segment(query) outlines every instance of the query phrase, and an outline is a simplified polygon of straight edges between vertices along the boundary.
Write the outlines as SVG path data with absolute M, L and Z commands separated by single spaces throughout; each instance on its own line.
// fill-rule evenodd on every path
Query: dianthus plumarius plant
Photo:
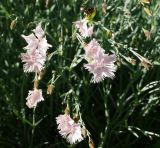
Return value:
M 22 36 L 28 44 L 25 48 L 26 52 L 21 54 L 22 63 L 23 62 L 25 62 L 24 67 L 23 65 L 24 72 L 33 72 L 35 73 L 34 84 L 33 90 L 30 90 L 26 99 L 27 100 L 26 105 L 30 108 L 36 108 L 38 102 L 44 101 L 44 99 L 42 95 L 42 90 L 38 88 L 38 82 L 41 78 L 40 75 L 44 67 L 47 55 L 47 48 L 52 47 L 49 43 L 48 45 L 45 35 L 45 33 L 41 26 L 40 22 L 36 28 L 35 28 L 31 34 L 27 36 L 23 35 Z M 115 68 L 114 63 L 116 59 L 115 55 L 111 55 L 105 54 L 105 51 L 100 45 L 94 38 L 88 44 L 82 41 L 83 39 L 81 38 L 91 37 L 93 33 L 93 25 L 90 27 L 87 26 L 89 21 L 86 17 L 85 19 L 78 21 L 74 22 L 75 26 L 79 31 L 81 34 L 80 36 L 77 32 L 77 37 L 84 47 L 85 51 L 84 59 L 88 60 L 88 64 L 85 64 L 84 67 L 90 72 L 93 74 L 92 82 L 99 82 L 103 81 L 105 77 L 113 78 L 114 76 Z M 88 136 L 90 145 L 93 145 L 91 141 L 90 135 L 86 128 L 85 127 L 82 121 L 75 123 L 73 119 L 72 120 L 68 112 L 67 112 L 63 115 L 59 115 L 56 119 L 58 126 L 59 132 L 62 136 L 64 138 L 71 144 L 82 141 L 86 135 Z M 82 129 L 83 129 L 86 134 L 82 133 Z M 80 110 L 77 111 L 80 112 Z
M 22 62 L 25 62 L 23 69 L 24 69 L 24 72 L 33 72 L 35 73 L 34 86 L 33 91 L 29 91 L 28 96 L 26 99 L 27 101 L 26 105 L 30 108 L 36 107 L 38 102 L 43 101 L 44 101 L 44 99 L 42 95 L 42 90 L 40 89 L 38 89 L 38 82 L 40 78 L 38 78 L 41 72 L 44 68 L 44 66 L 46 59 L 46 53 L 48 48 L 53 46 L 47 43 L 47 42 L 44 31 L 41 27 L 41 24 L 40 24 L 36 27 L 37 28 L 33 30 L 34 34 L 33 33 L 27 36 L 23 35 L 22 36 L 26 41 L 29 44 L 25 47 L 26 53 L 22 53 L 21 56 Z
M 33 114 L 35 114 L 35 110 L 38 102 L 44 101 L 44 99 L 42 95 L 42 90 L 40 89 L 38 89 L 38 82 L 41 78 L 41 73 L 44 68 L 45 63 L 47 55 L 47 50 L 49 47 L 53 47 L 49 44 L 48 45 L 45 35 L 45 33 L 41 26 L 41 23 L 39 23 L 37 27 L 33 30 L 34 34 L 33 33 L 27 36 L 23 35 L 22 36 L 26 41 L 29 44 L 24 48 L 26 51 L 26 53 L 22 53 L 21 56 L 22 62 L 25 62 L 23 69 L 24 69 L 24 72 L 33 72 L 35 73 L 34 84 L 34 90 L 30 90 L 26 99 L 27 100 L 26 105 L 30 108 L 34 108 L 34 110 Z M 59 115 L 56 119 L 58 126 L 59 132 L 62 136 L 64 138 L 71 144 L 73 144 L 77 142 L 78 141 L 79 142 L 83 140 L 82 134 L 82 130 L 81 126 L 83 126 L 76 123 L 75 123 L 73 119 L 72 120 L 68 112 L 66 111 L 64 115 Z M 89 138 L 90 140 L 90 137 L 88 133 Z M 34 120 L 33 124 L 35 122 Z M 83 127 L 84 129 L 86 128 L 84 127 Z
M 94 7 L 93 12 L 86 13 L 86 17 L 84 19 L 73 22 L 74 26 L 79 32 L 75 33 L 77 38 L 84 49 L 85 53 L 83 57 L 88 63 L 83 65 L 93 76 L 90 82 L 98 83 L 103 81 L 106 77 L 114 79 L 116 68 L 114 64 L 116 61 L 116 57 L 115 52 L 111 55 L 105 53 L 105 50 L 101 46 L 96 39 L 92 37 L 94 33 L 94 24 L 93 19 L 96 13 L 96 9 Z M 42 94 L 42 90 L 38 88 L 38 84 L 41 78 L 40 76 L 42 71 L 45 67 L 45 65 L 47 54 L 47 49 L 53 46 L 48 44 L 45 36 L 45 33 L 41 26 L 40 22 L 34 30 L 33 28 L 33 33 L 27 36 L 23 35 L 22 36 L 28 44 L 24 49 L 26 50 L 26 53 L 22 53 L 21 56 L 22 62 L 25 62 L 24 67 L 23 65 L 24 72 L 35 72 L 34 85 L 34 89 L 29 91 L 26 104 L 30 108 L 36 108 L 38 102 L 44 101 Z M 79 115 L 73 120 L 70 116 L 70 108 L 68 103 L 65 110 L 65 114 L 57 116 L 56 120 L 58 127 L 59 132 L 63 138 L 65 138 L 70 144 L 74 144 L 83 140 L 87 135 L 89 139 L 89 146 L 94 147 L 93 141 L 91 139 L 89 132 L 86 128 L 82 118 L 77 117 L 81 114 L 78 107 L 77 110 Z M 140 59 L 140 61 L 144 64 L 146 68 L 148 68 L 147 64 L 152 64 L 148 60 L 140 55 L 134 50 L 130 49 L 131 52 Z M 87 43 L 84 39 L 88 38 L 91 40 Z
M 0 87 L 2 98 L 0 101 L 1 106 L 0 111 L 0 147 L 22 147 L 27 148 L 38 147 L 87 147 L 94 148 L 139 147 L 142 145 L 145 147 L 159 147 L 159 140 L 160 134 L 159 125 L 160 123 L 158 110 L 159 106 L 159 87 L 160 81 L 159 77 L 160 53 L 160 27 L 160 3 L 153 0 L 135 0 L 131 1 L 105 0 L 57 0 L 53 1 L 47 0 L 31 2 L 18 0 L 12 1 L 13 0 L 3 1 L 0 2 L 0 27 L 3 27 L 1 35 L 1 43 L 2 53 Z
M 79 31 L 81 34 L 80 36 L 77 32 L 77 37 L 84 48 L 85 50 L 85 56 L 84 56 L 88 63 L 89 64 L 85 64 L 84 67 L 93 74 L 92 82 L 98 82 L 102 81 L 105 77 L 113 78 L 114 76 L 115 68 L 114 63 L 116 60 L 115 55 L 111 55 L 105 54 L 105 50 L 102 48 L 101 47 L 99 43 L 94 38 L 87 44 L 84 42 L 83 41 L 82 37 L 91 37 L 93 33 L 93 26 L 89 27 L 87 27 L 87 23 L 88 23 L 91 21 L 87 18 L 89 17 L 88 15 L 85 19 L 78 21 L 74 22 L 75 26 Z M 88 14 L 91 15 L 93 14 Z M 94 14 L 94 11 L 93 12 Z

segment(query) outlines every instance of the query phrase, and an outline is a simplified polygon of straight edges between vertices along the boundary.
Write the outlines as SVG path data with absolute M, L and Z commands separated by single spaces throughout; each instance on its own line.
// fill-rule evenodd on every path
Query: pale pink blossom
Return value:
M 42 95 L 42 90 L 40 89 L 33 89 L 35 90 L 30 90 L 28 94 L 28 97 L 25 99 L 27 100 L 26 105 L 30 108 L 36 107 L 38 102 L 43 101 L 44 101 L 44 99 Z
M 89 70 L 88 71 L 92 73 L 93 75 L 92 82 L 97 83 L 103 80 L 105 80 L 103 79 L 107 77 L 111 78 L 114 78 L 115 74 L 113 73 L 117 70 L 116 69 L 114 65 L 115 60 L 116 62 L 116 58 L 114 54 L 112 55 L 104 54 L 100 52 L 99 52 L 95 58 L 92 62 L 84 65 L 85 68 Z
M 72 126 L 71 130 L 70 131 L 70 132 L 67 137 L 67 141 L 71 144 L 73 144 L 77 142 L 81 142 L 83 139 L 81 131 L 81 127 L 76 123 L 75 122 Z
M 26 62 L 25 63 L 23 66 L 24 72 L 32 72 L 39 73 L 44 67 L 44 65 L 46 58 L 45 56 L 35 50 L 31 51 L 27 51 L 26 53 L 22 53 L 21 56 L 22 62 Z
M 34 50 L 38 49 L 38 50 L 42 51 L 43 54 L 46 53 L 46 52 L 49 47 L 53 47 L 51 45 L 47 43 L 46 37 L 41 38 L 37 38 L 33 33 L 27 36 L 23 35 L 22 36 L 26 41 L 28 44 L 26 47 L 23 48 L 30 50 Z
M 104 53 L 104 49 L 102 48 L 101 48 L 100 44 L 95 40 L 97 39 L 93 39 L 84 47 L 85 51 L 85 57 L 88 62 L 92 61 L 92 59 L 93 61 L 95 57 L 96 57 L 99 52 Z
M 83 37 L 91 37 L 93 33 L 93 26 L 88 27 L 87 25 L 87 21 L 85 20 L 82 20 L 74 22 L 75 26 L 79 31 Z
M 81 21 L 72 22 L 74 23 L 76 28 L 78 28 L 78 29 L 83 27 L 84 21 L 80 20 Z
M 70 144 L 74 144 L 74 143 L 82 141 L 83 139 L 81 132 L 81 128 L 79 124 L 74 122 L 74 121 L 69 115 L 65 114 L 63 115 L 59 115 L 56 119 L 56 121 L 58 125 L 59 132 L 63 138 L 65 138 Z
M 40 41 L 38 45 L 37 44 L 38 47 L 37 48 L 40 53 L 44 55 L 46 55 L 46 52 L 49 47 L 53 47 L 51 45 L 47 43 L 46 37 L 43 37 Z
M 24 68 L 24 72 L 34 72 L 38 73 L 44 68 L 44 64 L 46 60 L 46 53 L 48 48 L 53 46 L 49 45 L 51 44 L 48 44 L 46 39 L 44 30 L 42 29 L 41 24 L 37 24 L 39 25 L 33 30 L 34 34 L 33 33 L 27 36 L 23 35 L 22 36 L 26 41 L 28 45 L 25 47 L 23 48 L 27 49 L 26 52 L 27 53 L 22 53 L 21 56 L 22 62 L 26 62 L 25 63 L 23 67 Z
M 38 39 L 37 39 L 33 33 L 27 36 L 23 35 L 22 36 L 26 41 L 28 45 L 25 47 L 24 46 L 25 49 L 32 50 L 33 49 L 34 51 L 37 47 L 37 46 L 39 43 Z
M 49 44 L 48 44 L 45 35 L 44 37 L 44 32 L 42 28 L 41 29 L 41 24 L 40 24 L 32 31 L 36 34 L 34 35 L 33 33 L 27 36 L 23 35 L 22 36 L 26 41 L 28 44 L 26 47 L 23 48 L 30 50 L 35 50 L 37 49 L 41 51 L 43 55 L 44 54 L 45 54 L 48 48 L 53 46 Z
M 65 138 L 70 132 L 71 127 L 74 123 L 74 120 L 70 118 L 70 116 L 65 114 L 63 115 L 59 115 L 56 119 L 56 121 L 58 125 L 58 129 L 60 130 L 59 133 Z
M 34 29 L 33 30 L 33 31 L 39 40 L 41 38 L 45 35 L 45 33 L 41 26 L 41 23 L 39 23 L 37 27 Z

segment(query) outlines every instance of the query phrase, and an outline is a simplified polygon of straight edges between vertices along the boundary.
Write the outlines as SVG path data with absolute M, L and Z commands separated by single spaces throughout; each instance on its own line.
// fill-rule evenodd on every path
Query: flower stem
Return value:
M 34 136 L 36 124 L 34 123 L 36 123 L 35 120 L 35 112 L 36 108 L 35 106 L 33 110 L 32 121 L 32 134 L 31 141 L 30 148 L 32 148 L 34 139 Z

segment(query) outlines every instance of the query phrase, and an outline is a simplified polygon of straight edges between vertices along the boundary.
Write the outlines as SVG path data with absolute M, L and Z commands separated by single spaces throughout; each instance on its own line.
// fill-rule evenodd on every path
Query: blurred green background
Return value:
M 88 140 L 86 139 L 76 145 L 71 146 L 59 135 L 55 121 L 55 117 L 64 112 L 66 101 L 70 102 L 72 114 L 74 113 L 77 103 L 80 108 L 82 116 L 87 128 L 90 132 L 96 148 L 133 148 L 137 147 L 152 148 L 160 148 L 160 62 L 160 2 L 156 0 L 65 0 L 0 0 L 0 49 L 1 53 L 0 62 L 0 148 L 16 148 L 20 147 L 27 148 L 39 148 L 43 147 L 50 148 L 59 148 L 76 147 L 83 148 L 88 147 Z M 72 22 L 84 17 L 83 13 L 80 9 L 86 8 L 96 7 L 97 12 L 93 21 L 94 27 L 94 38 L 96 38 L 107 53 L 115 53 L 117 57 L 117 70 L 114 80 L 106 79 L 101 83 L 97 84 L 90 83 L 91 76 L 87 70 L 82 66 L 87 62 L 80 57 L 85 53 L 80 44 L 73 34 L 75 30 Z M 24 34 L 28 36 L 40 21 L 46 32 L 47 40 L 53 47 L 48 50 L 48 54 L 52 55 L 51 59 L 46 62 L 45 73 L 39 87 L 43 89 L 43 94 L 45 101 L 38 104 L 35 115 L 36 121 L 39 121 L 35 129 L 35 135 L 32 134 L 32 117 L 33 109 L 28 109 L 25 104 L 28 90 L 32 90 L 34 74 L 25 74 L 23 71 L 23 65 L 20 59 L 20 54 L 24 51 L 23 47 L 27 45 L 21 35 Z M 144 67 L 142 62 L 129 50 L 133 49 L 139 54 L 151 61 L 152 65 L 148 70 Z M 53 73 L 60 78 L 56 81 L 54 91 L 52 95 L 47 95 L 47 86 L 52 77 Z M 135 65 L 131 62 L 130 58 L 136 60 Z M 75 99 L 74 95 L 69 92 L 75 92 L 77 100 Z

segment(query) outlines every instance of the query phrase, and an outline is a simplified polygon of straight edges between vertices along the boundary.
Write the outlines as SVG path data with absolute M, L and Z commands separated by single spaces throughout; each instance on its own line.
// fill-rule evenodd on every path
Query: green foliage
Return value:
M 103 148 L 131 148 L 142 146 L 148 148 L 156 148 L 160 147 L 160 127 L 159 110 L 160 90 L 160 79 L 159 75 L 160 71 L 160 2 L 153 0 L 148 4 L 141 0 L 106 0 L 106 14 L 102 8 L 103 0 L 92 0 L 88 1 L 76 0 L 47 0 L 36 0 L 32 1 L 28 0 L 0 0 L 0 31 L 1 39 L 0 43 L 1 51 L 0 92 L 0 147 L 4 148 L 11 147 L 15 148 L 20 147 L 26 148 L 31 147 L 39 148 L 40 147 L 54 148 L 69 147 L 88 147 L 88 143 L 87 139 L 80 143 L 74 146 L 70 146 L 58 133 L 55 117 L 62 113 L 65 108 L 67 100 L 70 105 L 72 113 L 76 113 L 76 109 L 80 108 L 83 121 L 90 132 L 96 147 Z M 96 7 L 96 15 L 93 21 L 94 27 L 94 37 L 97 38 L 102 47 L 106 50 L 106 53 L 115 53 L 117 57 L 117 69 L 116 76 L 113 80 L 107 79 L 98 84 L 90 83 L 91 76 L 83 66 L 85 62 L 82 58 L 84 52 L 78 40 L 74 38 L 74 31 L 73 22 L 84 17 L 83 12 L 79 11 L 81 7 Z M 35 113 L 36 126 L 33 128 L 32 119 L 33 110 L 27 108 L 25 99 L 29 90 L 31 90 L 33 85 L 32 81 L 34 76 L 31 74 L 24 74 L 23 70 L 23 66 L 20 59 L 20 54 L 24 52 L 23 48 L 26 44 L 20 35 L 24 34 L 27 35 L 40 21 L 46 32 L 48 41 L 53 47 L 48 50 L 50 57 L 46 64 L 44 77 L 40 82 L 40 86 L 43 90 L 44 102 L 39 103 Z M 54 85 L 54 91 L 51 96 L 47 95 L 47 86 L 52 78 L 53 73 L 57 77 L 59 77 Z M 152 64 L 148 71 L 142 66 L 143 62 L 138 59 L 135 52 L 150 60 Z M 131 59 L 137 60 L 134 66 L 133 64 Z

